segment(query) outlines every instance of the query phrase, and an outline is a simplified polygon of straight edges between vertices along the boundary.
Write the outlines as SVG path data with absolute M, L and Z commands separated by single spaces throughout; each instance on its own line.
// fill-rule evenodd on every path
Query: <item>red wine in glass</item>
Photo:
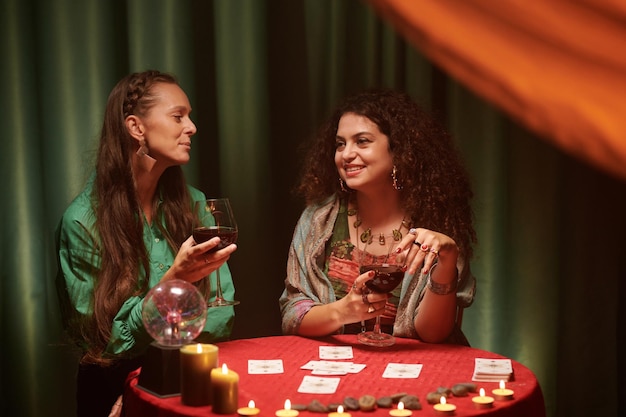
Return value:
M 199 244 L 205 242 L 213 237 L 218 236 L 220 239 L 220 243 L 205 253 L 215 252 L 227 246 L 236 242 L 238 237 L 238 230 L 235 218 L 228 198 L 218 198 L 195 202 L 194 211 L 197 217 L 194 220 L 192 232 L 194 240 Z M 239 304 L 239 301 L 233 300 L 228 300 L 223 297 L 220 278 L 220 270 L 216 269 L 215 299 L 207 304 L 210 307 L 232 306 Z
M 371 270 L 376 270 L 376 275 L 370 280 L 365 282 L 365 286 L 374 292 L 381 293 L 388 293 L 395 289 L 402 281 L 404 273 L 400 265 L 380 264 L 373 264 L 371 265 L 364 265 L 360 267 L 360 273 L 362 274 Z
M 234 227 L 216 226 L 203 227 L 194 228 L 193 233 L 193 238 L 198 243 L 204 242 L 216 236 L 220 238 L 220 243 L 214 248 L 208 251 L 209 253 L 217 251 L 237 242 L 238 232 Z
M 375 277 L 365 282 L 365 285 L 370 291 L 378 293 L 388 293 L 395 289 L 402 281 L 404 276 L 404 272 L 401 265 L 383 263 L 377 264 L 361 265 L 360 270 L 361 274 L 372 270 L 376 271 Z M 362 332 L 358 334 L 357 339 L 360 343 L 371 346 L 381 347 L 392 346 L 395 342 L 395 338 L 391 335 L 382 332 L 380 328 L 380 314 L 375 319 L 374 329 L 372 331 Z

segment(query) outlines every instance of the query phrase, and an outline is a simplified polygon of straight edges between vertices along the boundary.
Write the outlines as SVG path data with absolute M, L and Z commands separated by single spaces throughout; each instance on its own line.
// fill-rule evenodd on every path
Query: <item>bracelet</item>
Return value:
M 457 287 L 458 279 L 456 279 L 452 282 L 447 284 L 441 284 L 436 282 L 431 279 L 432 272 L 437 264 L 434 264 L 429 271 L 427 282 L 427 288 L 432 292 L 438 295 L 447 295 L 455 291 Z

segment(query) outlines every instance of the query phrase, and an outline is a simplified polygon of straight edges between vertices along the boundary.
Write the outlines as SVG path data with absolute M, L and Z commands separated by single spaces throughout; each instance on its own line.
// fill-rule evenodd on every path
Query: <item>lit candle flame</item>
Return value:
M 290 410 L 291 408 L 291 402 L 288 398 L 286 401 L 285 399 L 284 408 L 286 410 Z
M 339 405 L 337 409 L 338 414 L 339 413 L 343 413 L 344 411 L 344 409 L 342 405 Z
M 403 410 L 404 408 L 404 403 L 401 401 L 399 402 L 398 403 L 397 409 L 399 410 Z
M 203 349 L 201 344 L 197 344 L 196 347 L 197 353 L 202 353 Z
M 228 374 L 228 369 L 226 364 L 224 363 L 222 366 L 222 374 Z
M 480 396 L 483 397 L 485 396 L 485 392 L 484 388 L 480 388 L 479 393 Z
M 505 383 L 504 380 L 500 380 L 499 384 L 499 388 L 502 389 L 506 388 L 505 387 Z
M 250 400 L 248 404 L 248 407 L 251 408 L 255 408 L 255 404 L 254 400 Z
M 446 404 L 446 400 L 445 396 L 442 395 L 440 398 L 440 404 L 444 405 Z

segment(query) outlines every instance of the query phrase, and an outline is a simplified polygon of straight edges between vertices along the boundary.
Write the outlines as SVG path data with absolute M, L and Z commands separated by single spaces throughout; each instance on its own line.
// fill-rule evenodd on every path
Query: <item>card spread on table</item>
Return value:
M 475 366 L 472 379 L 475 381 L 482 381 L 486 382 L 491 381 L 498 381 L 503 380 L 508 381 L 511 377 L 513 373 L 512 363 L 510 359 L 497 359 L 475 358 Z
M 341 378 L 326 378 L 310 376 L 306 375 L 303 379 L 298 389 L 298 393 L 326 394 L 331 394 L 335 393 Z
M 311 370 L 313 375 L 344 375 L 348 373 L 357 373 L 361 371 L 365 368 L 366 364 L 355 364 L 351 362 L 328 361 L 322 360 L 318 361 L 312 360 L 301 366 L 301 369 Z
M 422 370 L 422 364 L 391 363 L 388 364 L 383 374 L 383 378 L 417 378 Z
M 353 355 L 352 346 L 319 346 L 319 359 L 352 359 Z
M 254 360 L 250 359 L 248 362 L 248 374 L 277 374 L 284 373 L 283 365 L 283 361 L 281 359 L 273 360 Z
M 308 361 L 308 362 L 301 366 L 301 369 L 308 370 L 312 370 L 322 361 L 312 360 Z
M 357 373 L 362 371 L 366 366 L 365 364 L 355 364 L 353 363 L 350 367 L 348 371 L 350 373 Z

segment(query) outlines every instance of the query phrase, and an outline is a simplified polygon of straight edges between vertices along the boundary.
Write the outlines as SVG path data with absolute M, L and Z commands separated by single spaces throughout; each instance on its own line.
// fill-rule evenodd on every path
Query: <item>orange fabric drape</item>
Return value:
M 553 142 L 563 150 L 626 181 L 626 2 L 619 0 L 554 0 L 546 1 L 508 0 L 504 1 L 478 0 L 445 1 L 437 0 L 367 0 L 380 15 L 391 22 L 404 37 L 450 75 L 480 96 L 499 107 L 512 118 L 540 136 Z

